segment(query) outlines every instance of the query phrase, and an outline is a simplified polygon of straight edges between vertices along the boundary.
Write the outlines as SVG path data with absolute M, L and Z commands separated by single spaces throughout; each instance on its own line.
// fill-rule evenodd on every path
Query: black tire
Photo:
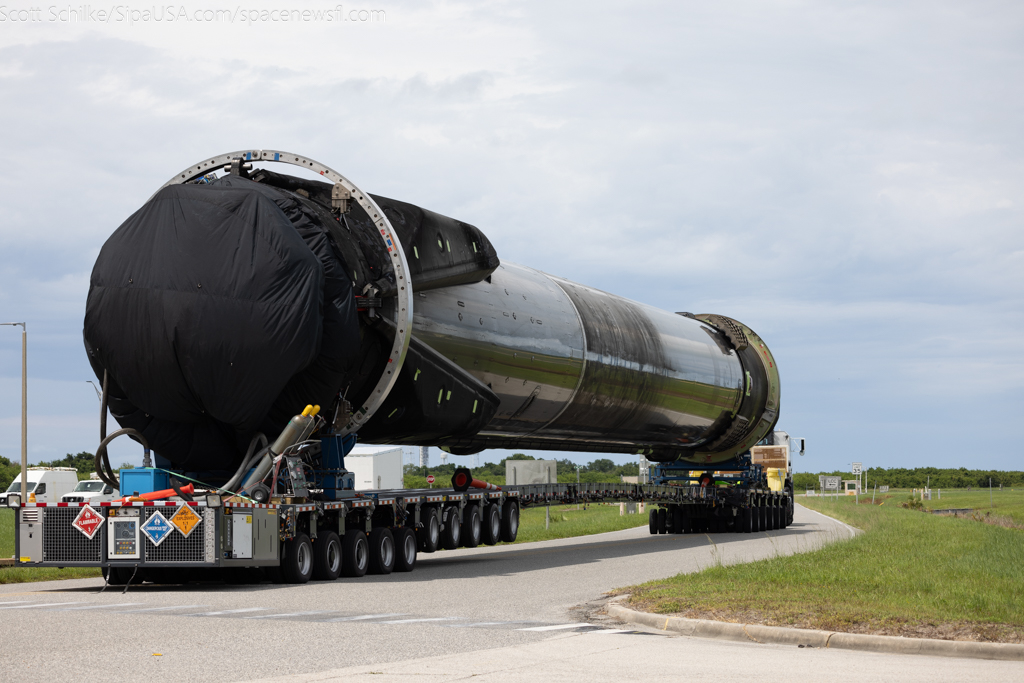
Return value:
M 513 499 L 507 499 L 503 505 L 501 519 L 501 541 L 509 543 L 514 542 L 517 538 L 519 526 L 519 506 L 517 501 Z
M 667 531 L 667 510 L 664 508 L 658 508 L 657 513 L 657 529 L 659 534 L 665 534 Z
M 679 506 L 682 512 L 682 517 L 681 521 L 682 525 L 682 529 L 680 533 L 689 534 L 693 532 L 694 524 L 694 520 L 690 513 L 689 507 Z
M 766 503 L 762 502 L 759 506 L 759 527 L 762 532 L 770 530 L 768 524 L 768 507 Z
M 432 553 L 436 551 L 440 545 L 441 539 L 441 530 L 442 524 L 440 511 L 435 507 L 430 507 L 421 512 L 421 521 L 422 527 L 416 530 L 416 535 L 419 542 L 419 549 L 423 552 L 428 553 Z
M 471 504 L 466 506 L 463 512 L 463 516 L 461 534 L 461 544 L 463 547 L 472 548 L 479 546 L 482 536 L 480 507 L 476 504 Z
M 795 508 L 795 501 L 792 490 L 789 490 L 787 497 L 787 518 L 786 525 L 787 527 L 792 524 L 794 520 Z
M 652 508 L 649 512 L 649 531 L 651 535 L 658 535 L 658 513 L 657 509 Z
M 497 505 L 493 504 L 488 504 L 484 509 L 482 519 L 481 531 L 482 537 L 482 542 L 487 545 L 492 546 L 499 542 L 501 537 L 501 520 L 500 511 Z
M 396 550 L 396 554 L 394 566 L 394 571 L 399 572 L 411 572 L 415 567 L 417 559 L 418 543 L 414 530 L 408 527 L 403 527 L 395 530 L 394 534 Z
M 678 505 L 674 505 L 670 507 L 671 517 L 671 533 L 676 534 L 680 534 L 684 533 L 684 515 L 682 506 Z
M 313 547 L 314 551 L 313 568 L 313 579 L 319 581 L 334 581 L 340 576 L 343 562 L 341 540 L 337 533 L 330 531 L 319 533 Z
M 361 577 L 367 573 L 369 564 L 369 544 L 365 533 L 359 529 L 346 532 L 342 540 L 342 574 L 347 577 Z
M 282 577 L 286 583 L 299 584 L 304 584 L 312 578 L 313 566 L 313 548 L 309 537 L 305 533 L 301 533 L 285 542 L 281 559 L 281 569 Z
M 449 506 L 444 509 L 442 517 L 443 524 L 441 534 L 441 547 L 445 549 L 452 550 L 458 548 L 461 540 L 461 524 L 458 513 L 458 508 L 454 506 Z
M 751 507 L 746 507 L 741 510 L 739 520 L 740 518 L 740 531 L 743 533 L 751 533 L 753 530 L 753 517 Z
M 375 527 L 369 535 L 369 574 L 389 575 L 394 569 L 396 557 L 395 539 L 390 529 L 383 527 Z

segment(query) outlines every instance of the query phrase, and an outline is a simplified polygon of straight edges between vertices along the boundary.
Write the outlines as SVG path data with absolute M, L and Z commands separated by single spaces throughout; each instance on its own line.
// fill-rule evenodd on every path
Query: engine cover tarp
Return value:
M 254 431 L 277 429 L 306 403 L 329 403 L 340 386 L 345 368 L 359 344 L 355 305 L 345 267 L 324 230 L 293 194 L 231 176 L 209 185 L 172 185 L 162 190 L 115 231 L 102 248 L 91 277 L 84 327 L 85 344 L 97 376 L 109 370 L 111 410 L 120 425 L 140 429 L 158 454 L 191 471 L 233 468 Z

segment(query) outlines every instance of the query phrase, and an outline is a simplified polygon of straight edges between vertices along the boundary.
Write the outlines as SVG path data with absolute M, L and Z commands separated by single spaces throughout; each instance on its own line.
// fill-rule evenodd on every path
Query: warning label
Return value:
M 141 526 L 142 530 L 154 546 L 158 546 L 173 532 L 174 528 L 158 510 Z
M 189 505 L 181 505 L 176 513 L 171 517 L 170 522 L 187 538 L 191 533 L 202 521 L 202 517 L 195 512 Z
M 104 522 L 105 518 L 96 512 L 92 507 L 87 505 L 81 509 L 79 514 L 71 524 L 91 541 Z

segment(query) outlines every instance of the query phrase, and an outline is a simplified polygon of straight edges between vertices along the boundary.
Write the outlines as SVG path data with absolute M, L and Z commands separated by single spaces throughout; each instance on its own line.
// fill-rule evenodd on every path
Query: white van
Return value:
M 89 480 L 79 481 L 74 490 L 70 493 L 66 494 L 62 497 L 61 502 L 67 502 L 80 503 L 85 502 L 93 504 L 103 502 L 107 502 L 120 498 L 118 490 L 101 481 L 96 473 L 92 473 Z
M 21 502 L 56 503 L 61 501 L 63 496 L 73 491 L 78 483 L 78 474 L 76 468 L 60 467 L 29 467 L 27 471 L 27 480 L 26 493 L 29 500 Z M 21 495 L 21 476 L 19 472 L 6 491 L 0 495 L 0 502 L 5 505 L 7 496 L 12 493 Z

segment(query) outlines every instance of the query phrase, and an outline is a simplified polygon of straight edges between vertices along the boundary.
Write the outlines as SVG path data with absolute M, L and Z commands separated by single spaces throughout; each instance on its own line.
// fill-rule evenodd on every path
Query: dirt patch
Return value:
M 962 641 L 1024 644 L 1024 627 L 1005 624 L 993 624 L 973 622 L 928 622 L 892 621 L 884 623 L 858 622 L 845 622 L 841 620 L 817 617 L 778 619 L 769 614 L 755 610 L 695 610 L 672 613 L 665 613 L 664 616 L 711 620 L 724 622 L 821 630 L 850 633 Z M 629 604 L 632 609 L 643 609 L 643 605 Z

